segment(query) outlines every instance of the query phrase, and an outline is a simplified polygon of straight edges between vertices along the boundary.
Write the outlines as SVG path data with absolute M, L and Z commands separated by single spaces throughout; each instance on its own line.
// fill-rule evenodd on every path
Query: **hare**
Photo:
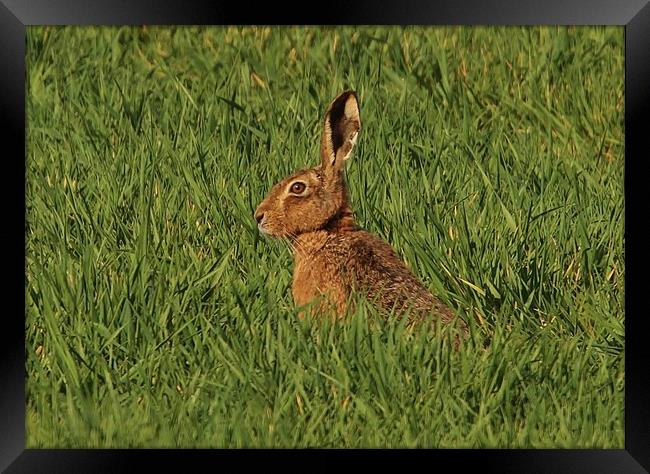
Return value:
M 349 159 L 360 131 L 360 117 L 356 92 L 348 90 L 336 97 L 326 111 L 320 148 L 321 162 L 319 166 L 298 171 L 276 184 L 255 211 L 254 215 L 260 231 L 268 236 L 287 239 L 293 248 L 294 264 L 292 291 L 295 304 L 299 307 L 311 303 L 311 314 L 333 311 L 335 316 L 341 317 L 347 312 L 352 293 L 362 293 L 382 311 L 409 315 L 409 321 L 439 318 L 444 324 L 457 320 L 462 333 L 467 335 L 467 328 L 463 321 L 456 317 L 450 308 L 437 299 L 413 274 L 387 243 L 357 225 L 350 205 L 344 170 L 345 161 Z

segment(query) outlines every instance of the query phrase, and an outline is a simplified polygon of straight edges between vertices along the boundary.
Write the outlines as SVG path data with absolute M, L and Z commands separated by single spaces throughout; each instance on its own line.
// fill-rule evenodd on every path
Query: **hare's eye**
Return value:
M 304 183 L 300 182 L 294 182 L 291 186 L 290 191 L 295 194 L 299 194 L 303 193 L 306 187 Z

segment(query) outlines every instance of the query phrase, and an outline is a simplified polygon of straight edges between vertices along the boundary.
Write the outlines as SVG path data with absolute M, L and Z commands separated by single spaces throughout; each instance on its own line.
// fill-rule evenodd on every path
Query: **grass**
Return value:
M 27 447 L 553 447 L 624 448 L 624 192 L 623 28 L 618 27 L 392 28 L 125 28 L 29 27 L 27 37 L 26 313 Z M 295 169 L 316 164 L 322 116 L 329 101 L 347 86 L 359 91 L 363 129 L 348 169 L 352 203 L 362 226 L 388 240 L 429 287 L 471 322 L 473 339 L 458 352 L 426 331 L 406 332 L 399 321 L 371 324 L 372 309 L 363 305 L 343 323 L 297 319 L 291 296 L 291 253 L 284 243 L 261 237 L 252 213 L 273 183 Z

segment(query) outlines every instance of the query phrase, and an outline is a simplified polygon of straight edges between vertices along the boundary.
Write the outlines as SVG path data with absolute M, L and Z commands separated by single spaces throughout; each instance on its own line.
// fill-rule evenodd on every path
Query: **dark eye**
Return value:
M 306 186 L 304 183 L 300 182 L 294 182 L 291 186 L 290 191 L 295 194 L 300 194 L 305 191 Z

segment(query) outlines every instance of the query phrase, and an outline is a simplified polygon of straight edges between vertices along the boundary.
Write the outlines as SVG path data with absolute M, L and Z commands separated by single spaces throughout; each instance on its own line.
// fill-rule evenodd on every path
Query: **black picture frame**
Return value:
M 450 468 L 462 472 L 465 468 L 491 472 L 641 473 L 650 470 L 650 371 L 646 366 L 649 344 L 644 344 L 641 270 L 646 262 L 642 226 L 646 205 L 644 159 L 649 151 L 647 121 L 650 90 L 650 6 L 647 0 L 512 0 L 506 1 L 456 0 L 432 1 L 394 0 L 378 2 L 330 2 L 302 7 L 273 2 L 253 6 L 242 2 L 107 0 L 0 0 L 0 111 L 3 141 L 8 150 L 3 161 L 10 169 L 3 182 L 5 210 L 5 254 L 9 255 L 6 294 L 23 305 L 23 312 L 4 304 L 1 369 L 3 385 L 0 395 L 0 468 L 9 472 L 129 472 L 145 468 L 152 470 L 162 467 L 187 471 L 196 463 L 208 462 L 213 469 L 241 468 L 253 461 L 284 468 L 299 462 L 314 468 L 372 468 L 375 463 L 389 469 L 421 462 L 431 470 Z M 625 282 L 626 340 L 625 449 L 615 450 L 361 450 L 43 450 L 25 449 L 25 358 L 24 289 L 12 275 L 19 272 L 20 247 L 25 248 L 24 234 L 16 230 L 25 227 L 25 28 L 31 25 L 69 25 L 201 24 L 423 24 L 432 25 L 477 24 L 621 25 L 625 27 L 625 225 L 626 275 Z

